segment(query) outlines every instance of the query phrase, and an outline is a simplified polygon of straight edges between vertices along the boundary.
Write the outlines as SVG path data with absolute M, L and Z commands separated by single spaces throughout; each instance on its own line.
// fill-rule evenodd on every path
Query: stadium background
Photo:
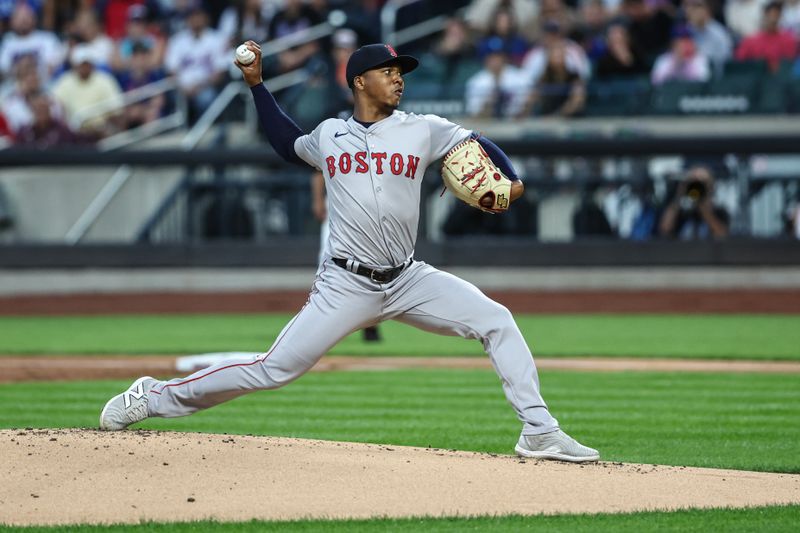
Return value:
M 797 473 L 800 283 L 799 157 L 800 67 L 800 1 L 780 3 L 776 31 L 760 33 L 764 13 L 775 15 L 776 3 L 747 0 L 670 2 L 656 0 L 540 1 L 246 1 L 0 1 L 0 117 L 0 428 L 92 427 L 103 399 L 143 371 L 173 376 L 175 357 L 210 352 L 263 351 L 304 301 L 315 271 L 322 209 L 310 170 L 284 165 L 261 136 L 248 92 L 232 62 L 234 46 L 249 37 L 264 43 L 266 81 L 288 113 L 306 130 L 351 105 L 342 84 L 342 62 L 354 45 L 382 41 L 421 58 L 421 68 L 407 77 L 402 110 L 446 116 L 493 139 L 511 155 L 526 184 L 526 195 L 507 216 L 495 217 L 464 208 L 442 192 L 436 165 L 425 175 L 418 257 L 466 278 L 512 309 L 543 368 L 542 379 L 563 422 L 610 460 Z M 259 394 L 199 417 L 147 425 L 156 429 L 288 436 L 508 453 L 516 428 L 500 397 L 469 403 L 476 420 L 466 419 L 441 396 L 459 397 L 465 384 L 481 398 L 498 388 L 490 369 L 455 368 L 482 361 L 479 346 L 386 324 L 378 344 L 351 335 L 326 358 L 334 372 L 304 379 L 272 398 Z M 716 515 L 647 514 L 609 520 L 634 520 L 643 529 L 663 519 L 720 527 L 734 519 L 788 528 L 798 513 L 796 506 Z M 388 359 L 446 357 L 444 369 L 411 367 L 403 370 L 336 371 L 336 365 L 352 364 L 348 356 Z M 588 360 L 606 366 L 603 372 L 564 370 L 560 365 Z M 353 425 L 354 405 L 370 409 L 364 425 Z M 331 401 L 327 428 L 311 413 Z M 276 416 L 255 421 L 247 413 L 260 405 Z M 685 361 L 722 363 L 704 372 Z M 698 211 L 707 197 L 715 224 Z M 89 72 L 91 90 L 77 81 L 81 69 Z M 208 25 L 199 39 L 184 30 Z M 714 178 L 698 188 L 697 171 Z M 765 366 L 728 368 L 758 360 Z M 503 71 L 497 84 L 487 68 Z M 329 387 L 343 395 L 332 402 Z M 573 522 L 547 526 L 566 530 Z M 753 419 L 764 429 L 752 434 Z

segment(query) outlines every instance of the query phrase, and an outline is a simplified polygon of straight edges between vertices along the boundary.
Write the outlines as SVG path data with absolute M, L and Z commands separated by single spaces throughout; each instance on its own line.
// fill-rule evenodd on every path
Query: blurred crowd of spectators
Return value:
M 647 76 L 654 87 L 669 82 L 704 82 L 721 74 L 727 62 L 765 60 L 772 72 L 788 67 L 800 79 L 800 0 L 548 0 L 475 0 L 469 8 L 464 21 L 453 21 L 446 33 L 461 36 L 465 48 L 474 50 L 482 59 L 483 69 L 467 82 L 466 108 L 469 114 L 496 117 L 523 117 L 531 114 L 569 116 L 579 115 L 585 106 L 587 81 Z M 451 36 L 443 40 L 443 49 L 459 49 L 453 42 L 459 39 Z M 481 35 L 477 42 L 468 42 L 471 28 Z
M 157 119 L 176 103 L 162 94 L 122 106 L 123 94 L 171 76 L 186 99 L 191 120 L 213 101 L 231 65 L 231 47 L 247 39 L 264 42 L 303 30 L 328 19 L 334 8 L 347 16 L 345 26 L 328 37 L 292 48 L 266 60 L 265 70 L 271 76 L 303 67 L 316 75 L 303 89 L 307 99 L 295 102 L 300 121 L 313 125 L 322 117 L 350 107 L 350 97 L 343 71 L 349 54 L 361 44 L 379 41 L 384 0 L 244 0 L 204 3 L 198 0 L 0 0 L 0 135 L 8 141 L 45 147 L 58 144 L 89 142 Z M 414 22 L 436 14 L 457 13 L 438 36 L 406 46 L 411 52 L 432 54 L 447 74 L 464 62 L 477 65 L 461 88 L 467 114 L 497 118 L 539 115 L 575 116 L 582 113 L 587 100 L 587 81 L 646 75 L 655 86 L 670 81 L 705 81 L 719 73 L 729 61 L 764 59 L 774 71 L 789 64 L 799 78 L 800 0 L 456 0 L 440 2 L 418 2 L 402 12 Z
M 216 97 L 231 65 L 231 47 L 246 39 L 263 41 L 307 28 L 325 19 L 326 1 L 306 3 L 299 0 L 240 0 L 228 2 L 204 2 L 197 0 L 0 0 L 0 136 L 8 142 L 46 147 L 70 143 L 89 143 L 117 132 L 153 121 L 176 103 L 162 93 L 122 106 L 123 94 L 168 77 L 173 77 L 181 94 L 187 99 L 190 120 L 195 119 Z M 319 50 L 319 43 L 312 43 L 281 54 L 282 69 L 291 69 L 305 62 Z

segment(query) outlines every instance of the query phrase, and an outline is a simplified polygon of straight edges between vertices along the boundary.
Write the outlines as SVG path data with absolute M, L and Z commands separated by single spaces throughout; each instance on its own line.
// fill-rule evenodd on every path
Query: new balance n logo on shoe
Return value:
M 125 408 L 129 408 L 131 404 L 133 399 L 140 400 L 144 395 L 144 383 L 139 383 L 136 389 L 130 389 L 122 395 L 124 403 Z

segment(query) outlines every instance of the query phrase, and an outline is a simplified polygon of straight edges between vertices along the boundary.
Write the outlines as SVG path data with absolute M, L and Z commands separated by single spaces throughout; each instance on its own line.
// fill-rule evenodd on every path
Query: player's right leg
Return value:
M 522 433 L 515 449 L 519 455 L 535 458 L 552 459 L 580 462 L 597 460 L 600 454 L 594 449 L 581 445 L 560 429 L 557 421 L 550 413 L 540 393 L 538 374 L 529 348 L 510 312 L 503 306 L 489 298 L 473 285 L 455 276 L 417 261 L 398 281 L 397 288 L 391 289 L 385 318 L 392 318 L 424 330 L 446 335 L 456 335 L 481 341 L 502 384 L 506 397 L 523 423 Z
M 116 430 L 148 417 L 177 417 L 191 414 L 257 390 L 274 389 L 287 384 L 303 375 L 331 348 L 346 335 L 372 323 L 379 312 L 382 296 L 366 278 L 355 275 L 332 264 L 327 264 L 321 268 L 306 305 L 284 328 L 268 352 L 248 361 L 236 360 L 222 362 L 185 377 L 163 382 L 137 380 L 140 390 L 129 390 L 111 399 L 101 415 L 100 428 Z

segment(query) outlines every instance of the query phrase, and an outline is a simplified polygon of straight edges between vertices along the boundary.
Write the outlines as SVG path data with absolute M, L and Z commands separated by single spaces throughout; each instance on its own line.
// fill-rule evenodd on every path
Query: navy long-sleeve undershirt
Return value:
M 303 135 L 302 131 L 292 119 L 283 112 L 272 95 L 262 83 L 251 87 L 260 122 L 269 142 L 278 155 L 288 162 L 305 165 L 304 161 L 295 153 L 294 146 L 296 139 Z M 515 181 L 519 179 L 510 161 L 504 152 L 489 139 L 481 135 L 473 133 L 472 137 L 478 141 L 492 160 L 510 180 Z
M 489 139 L 481 135 L 473 133 L 472 138 L 476 139 L 478 143 L 482 146 L 491 159 L 503 173 L 507 177 L 512 181 L 518 181 L 519 178 L 515 171 L 511 162 L 505 153 Z
M 279 106 L 273 96 L 262 83 L 250 87 L 254 99 L 260 122 L 269 142 L 278 155 L 288 162 L 307 165 L 297 154 L 294 149 L 294 143 L 303 133 L 299 127 Z

